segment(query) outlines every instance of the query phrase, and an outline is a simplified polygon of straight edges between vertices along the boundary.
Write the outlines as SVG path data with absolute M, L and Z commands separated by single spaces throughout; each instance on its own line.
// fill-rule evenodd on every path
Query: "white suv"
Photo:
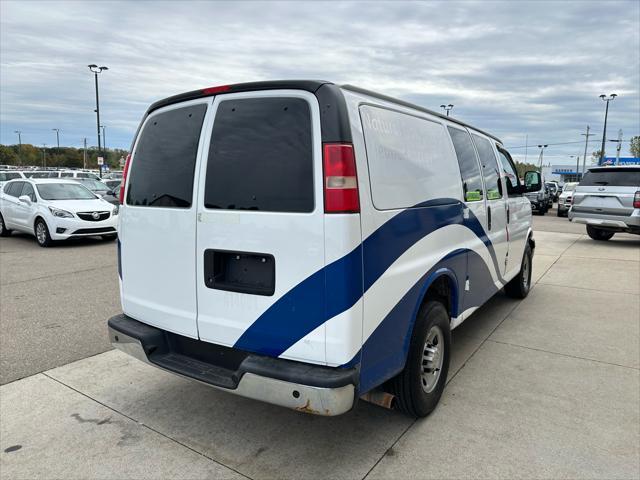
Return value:
M 114 240 L 117 236 L 116 230 L 119 208 L 98 197 L 85 187 L 73 180 L 43 179 L 24 179 L 20 180 L 12 180 L 4 184 L 0 192 L 0 236 L 9 236 L 12 230 L 20 231 L 34 235 L 39 245 L 47 248 L 53 241 L 85 236 L 100 236 L 106 240 Z
M 322 415 L 338 415 L 351 409 L 360 396 L 383 388 L 403 412 L 424 417 L 435 408 L 445 385 L 450 355 L 450 332 L 501 289 L 520 299 L 529 293 L 534 245 L 531 224 L 531 204 L 522 194 L 542 188 L 539 172 L 526 172 L 524 185 L 520 184 L 513 161 L 498 138 L 454 119 L 396 99 L 353 87 L 315 81 L 284 81 L 233 85 L 186 93 L 153 104 L 145 115 L 125 167 L 119 224 L 119 268 L 123 313 L 108 320 L 112 345 L 150 364 L 236 394 Z

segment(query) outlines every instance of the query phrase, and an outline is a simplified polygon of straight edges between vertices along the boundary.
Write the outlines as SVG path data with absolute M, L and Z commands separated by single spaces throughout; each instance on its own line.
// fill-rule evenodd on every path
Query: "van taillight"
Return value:
M 126 160 L 123 171 L 123 174 L 120 188 L 119 197 L 119 203 L 122 204 L 124 203 L 124 195 L 127 177 L 130 162 L 131 156 L 131 154 L 128 154 Z
M 324 195 L 325 213 L 359 213 L 360 209 L 359 204 L 359 199 L 358 186 L 353 146 L 350 144 L 325 144 L 323 151 L 324 185 Z
M 640 191 L 636 191 L 634 196 L 633 207 L 634 208 L 640 208 Z

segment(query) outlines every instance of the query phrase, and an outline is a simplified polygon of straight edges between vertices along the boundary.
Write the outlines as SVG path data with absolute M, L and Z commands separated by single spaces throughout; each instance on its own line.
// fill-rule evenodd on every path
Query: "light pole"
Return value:
M 46 143 L 43 143 L 43 150 L 42 148 L 43 156 L 43 168 L 47 169 L 46 168 Z
M 599 164 L 601 164 L 604 158 L 605 154 L 605 146 L 606 136 L 607 124 L 608 112 L 609 102 L 613 100 L 618 96 L 614 93 L 607 96 L 603 94 L 599 97 L 606 102 L 605 116 L 602 141 L 600 155 L 600 159 Z
M 87 67 L 94 73 L 95 81 L 96 105 L 95 111 L 97 115 L 97 125 L 98 147 L 98 154 L 100 157 L 101 151 L 101 146 L 100 123 L 99 103 L 98 80 L 98 74 L 109 69 L 105 66 L 98 66 L 94 64 L 91 64 Z
M 19 155 L 18 153 L 19 159 L 19 163 L 21 166 L 21 144 L 22 146 L 21 139 L 21 131 L 17 130 L 13 132 L 18 135 L 19 145 Z
M 58 128 L 54 128 L 51 130 L 56 132 L 56 134 L 57 150 L 59 154 L 59 147 L 60 149 L 59 142 L 59 130 Z
M 542 174 L 543 159 L 544 149 L 548 147 L 547 143 L 543 145 L 538 145 L 538 148 L 542 149 L 540 151 L 539 161 L 540 171 Z
M 439 108 L 443 108 L 445 110 L 446 114 L 446 116 L 450 116 L 449 115 L 450 110 L 452 110 L 454 106 L 453 104 L 449 104 L 447 105 L 443 104 L 439 106 L 441 107 Z

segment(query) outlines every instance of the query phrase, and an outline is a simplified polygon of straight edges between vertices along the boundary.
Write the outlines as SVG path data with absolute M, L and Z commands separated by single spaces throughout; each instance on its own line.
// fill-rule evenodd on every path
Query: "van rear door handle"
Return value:
M 487 216 L 488 230 L 491 230 L 491 208 L 489 205 L 487 208 Z

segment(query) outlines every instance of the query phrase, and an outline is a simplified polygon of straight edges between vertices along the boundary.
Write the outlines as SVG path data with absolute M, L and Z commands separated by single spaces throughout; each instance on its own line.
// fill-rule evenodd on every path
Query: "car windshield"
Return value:
M 89 189 L 93 191 L 107 191 L 111 189 L 105 184 L 101 182 L 96 180 L 86 179 L 81 179 L 80 182 Z
M 89 190 L 82 185 L 70 183 L 44 183 L 36 185 L 41 198 L 45 200 L 77 200 L 96 199 L 95 195 Z
M 575 190 L 577 184 L 576 183 L 573 183 L 569 184 L 565 184 L 563 188 L 563 192 L 570 192 Z

